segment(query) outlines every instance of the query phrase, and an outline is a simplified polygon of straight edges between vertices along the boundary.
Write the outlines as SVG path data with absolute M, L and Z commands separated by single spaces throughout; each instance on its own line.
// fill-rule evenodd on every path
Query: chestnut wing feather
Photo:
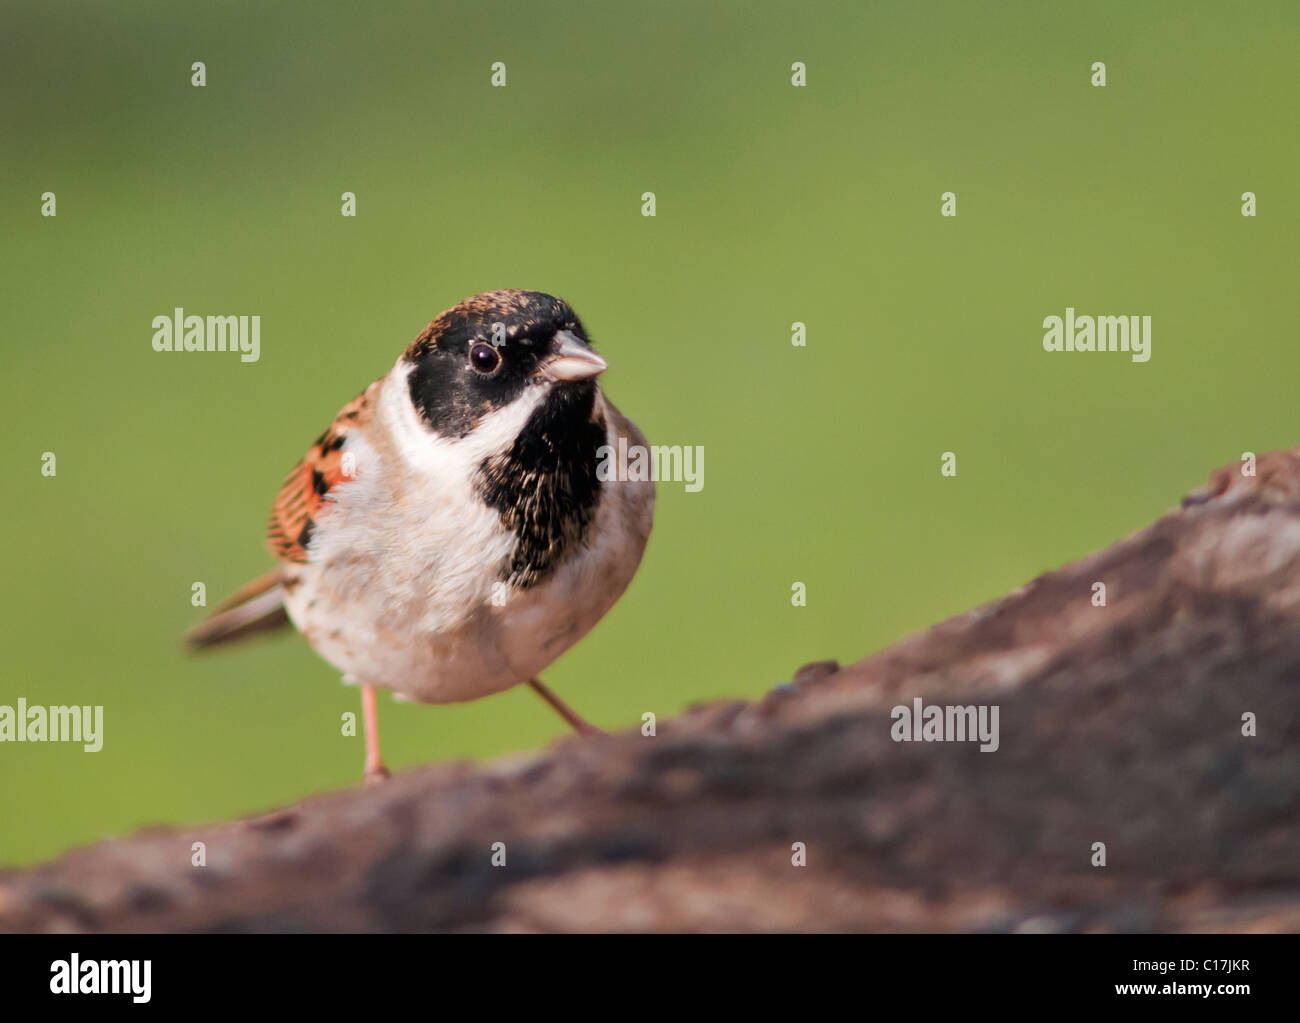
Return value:
M 371 401 L 379 385 L 378 381 L 342 409 L 331 425 L 316 441 L 285 479 L 274 503 L 267 529 L 268 543 L 273 554 L 281 561 L 304 563 L 308 560 L 308 549 L 315 524 L 326 510 L 325 503 L 332 490 L 351 476 L 346 473 L 343 448 L 348 434 L 369 416 L 372 408 Z

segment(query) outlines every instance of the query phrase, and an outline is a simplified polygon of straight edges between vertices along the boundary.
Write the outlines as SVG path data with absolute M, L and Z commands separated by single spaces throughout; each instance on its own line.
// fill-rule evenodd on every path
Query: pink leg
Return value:
M 529 679 L 529 684 L 578 734 L 586 736 L 603 735 L 607 733 L 585 721 L 537 678 Z
M 363 684 L 361 687 L 366 747 L 366 755 L 364 775 L 365 783 L 371 785 L 381 782 L 389 777 L 389 772 L 382 761 L 379 748 L 377 716 L 377 693 L 375 687 Z

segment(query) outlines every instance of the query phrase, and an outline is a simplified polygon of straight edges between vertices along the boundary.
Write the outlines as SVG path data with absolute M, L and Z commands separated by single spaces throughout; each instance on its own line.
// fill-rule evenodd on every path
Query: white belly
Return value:
M 431 576 L 422 595 L 417 580 L 398 573 L 389 578 L 370 560 L 349 562 L 303 565 L 298 584 L 285 601 L 291 618 L 317 651 L 343 673 L 346 681 L 388 688 L 408 699 L 432 703 L 464 701 L 498 692 L 537 675 L 589 631 L 612 606 L 630 582 L 644 549 L 645 537 L 601 521 L 609 514 L 603 506 L 624 499 L 618 492 L 604 496 L 594 527 L 603 540 L 576 559 L 569 559 L 547 580 L 525 591 L 510 586 L 496 592 L 503 606 L 492 603 L 499 560 L 484 569 L 475 599 L 451 607 L 437 597 L 438 579 Z

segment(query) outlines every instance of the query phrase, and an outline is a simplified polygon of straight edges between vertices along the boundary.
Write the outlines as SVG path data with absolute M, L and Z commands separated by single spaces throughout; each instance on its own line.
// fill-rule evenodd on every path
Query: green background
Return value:
M 0 194 L 4 423 L 0 703 L 104 704 L 106 745 L 95 755 L 66 744 L 0 745 L 0 862 L 21 863 L 147 823 L 225 819 L 359 781 L 363 740 L 339 735 L 340 714 L 360 709 L 357 695 L 293 633 L 202 657 L 182 652 L 193 581 L 205 581 L 210 605 L 271 564 L 262 529 L 279 482 L 343 403 L 380 375 L 431 317 L 468 294 L 504 286 L 552 291 L 573 303 L 611 363 L 605 389 L 655 443 L 705 446 L 704 492 L 661 484 L 656 528 L 638 578 L 607 620 L 544 675 L 577 709 L 609 729 L 720 696 L 757 696 L 809 659 L 853 660 L 1123 536 L 1163 513 L 1219 463 L 1295 443 L 1297 170 L 1297 4 L 563 4 L 52 4 L 4 0 L 0 53 Z M 525 689 L 463 706 L 425 707 L 380 700 L 381 732 L 392 767 L 536 748 L 564 732 L 564 724 Z M 260 314 L 263 358 L 152 352 L 150 320 L 178 305 L 195 314 Z M 1081 313 L 1153 316 L 1153 358 L 1043 352 L 1041 321 L 1070 305 Z M 1089 86 L 1092 61 L 1107 62 L 1107 88 Z M 794 320 L 809 325 L 806 350 L 789 344 Z M 792 61 L 807 62 L 808 87 L 790 86 Z M 340 194 L 357 193 L 358 217 L 340 217 Z M 39 216 L 43 191 L 57 192 L 57 218 Z M 1245 190 L 1259 195 L 1259 217 L 1239 215 Z M 791 607 L 791 582 L 808 584 L 808 607 Z M 508 87 L 488 85 L 495 60 L 508 64 Z M 639 215 L 643 191 L 657 192 L 658 217 Z M 958 194 L 958 217 L 938 215 L 945 190 Z M 958 453 L 957 478 L 938 473 L 945 450 Z M 207 87 L 190 86 L 194 60 L 207 62 Z M 39 474 L 43 451 L 57 454 L 57 478 Z

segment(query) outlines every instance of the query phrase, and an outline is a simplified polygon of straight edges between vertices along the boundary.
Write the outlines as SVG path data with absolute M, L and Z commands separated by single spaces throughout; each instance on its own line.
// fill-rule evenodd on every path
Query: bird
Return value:
M 363 779 L 370 785 L 390 776 L 378 746 L 377 689 L 388 689 L 399 699 L 435 704 L 474 700 L 526 682 L 580 735 L 599 734 L 537 676 L 593 628 L 623 594 L 641 563 L 653 522 L 654 483 L 601 467 L 613 450 L 645 447 L 645 436 L 604 394 L 597 379 L 608 367 L 568 302 L 540 292 L 504 288 L 472 296 L 436 316 L 409 344 L 391 369 L 344 406 L 286 478 L 273 504 L 266 536 L 277 566 L 239 589 L 185 636 L 190 648 L 209 648 L 292 624 L 321 656 L 360 689 L 366 748 Z

